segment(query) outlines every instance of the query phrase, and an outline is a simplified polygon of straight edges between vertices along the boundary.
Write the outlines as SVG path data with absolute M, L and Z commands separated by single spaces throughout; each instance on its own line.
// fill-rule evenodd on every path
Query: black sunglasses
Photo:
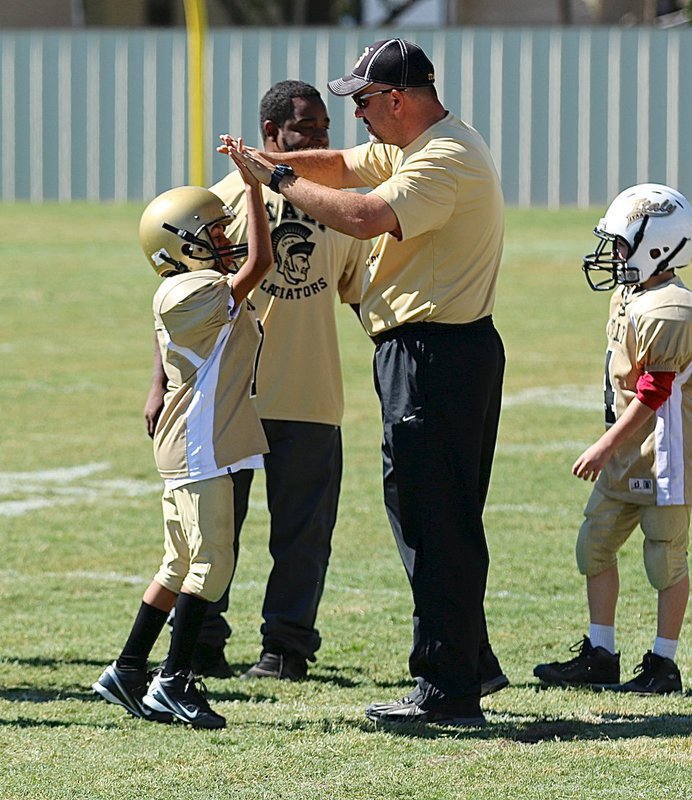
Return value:
M 364 109 L 367 107 L 369 99 L 374 96 L 390 93 L 394 91 L 406 92 L 406 88 L 395 87 L 391 88 L 358 95 L 352 95 L 352 99 L 359 109 Z

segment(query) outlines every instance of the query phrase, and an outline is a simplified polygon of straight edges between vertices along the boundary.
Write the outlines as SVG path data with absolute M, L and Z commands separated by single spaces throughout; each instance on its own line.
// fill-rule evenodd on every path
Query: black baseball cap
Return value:
M 373 83 L 381 83 L 401 88 L 419 87 L 433 85 L 435 78 L 434 67 L 420 46 L 402 39 L 396 39 L 380 40 L 366 47 L 349 75 L 329 82 L 328 87 L 333 94 L 343 96 L 351 95 Z

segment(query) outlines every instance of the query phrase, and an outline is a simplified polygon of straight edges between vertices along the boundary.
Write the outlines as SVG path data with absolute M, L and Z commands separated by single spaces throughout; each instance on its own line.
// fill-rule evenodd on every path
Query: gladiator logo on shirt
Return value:
M 634 206 L 627 216 L 628 225 L 637 220 L 642 219 L 646 216 L 654 216 L 663 217 L 671 215 L 676 210 L 676 206 L 667 199 L 660 203 L 652 202 L 644 198 L 636 201 Z
M 307 281 L 310 268 L 310 257 L 315 247 L 315 243 L 307 240 L 312 234 L 309 228 L 298 223 L 286 223 L 278 226 L 272 233 L 272 242 L 277 272 L 283 276 L 286 283 L 293 285 L 303 284 Z
M 318 293 L 327 287 L 326 280 L 322 277 L 310 282 L 311 258 L 316 245 L 308 239 L 313 235 L 311 229 L 297 222 L 287 222 L 277 226 L 272 233 L 271 237 L 277 272 L 288 287 L 276 284 L 265 278 L 259 287 L 266 292 L 281 299 L 302 299 Z

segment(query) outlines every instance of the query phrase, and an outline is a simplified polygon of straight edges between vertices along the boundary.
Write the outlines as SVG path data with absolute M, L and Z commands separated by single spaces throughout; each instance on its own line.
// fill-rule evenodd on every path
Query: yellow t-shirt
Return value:
M 259 364 L 256 403 L 261 418 L 341 425 L 344 405 L 342 376 L 335 315 L 335 297 L 348 304 L 359 304 L 364 271 L 371 244 L 329 229 L 289 203 L 283 196 L 263 187 L 263 197 L 269 218 L 275 259 L 273 267 L 251 294 L 250 301 L 263 325 L 265 335 Z M 209 189 L 233 207 L 238 216 L 226 230 L 232 242 L 247 241 L 247 213 L 244 185 L 239 173 L 233 172 Z
M 379 237 L 370 257 L 361 304 L 361 317 L 367 330 L 373 335 L 407 322 L 468 323 L 490 314 L 493 309 L 497 277 L 502 254 L 504 229 L 504 203 L 499 179 L 488 148 L 478 132 L 450 114 L 434 124 L 404 149 L 391 145 L 365 144 L 344 152 L 345 163 L 393 209 L 402 231 L 401 242 L 388 233 Z

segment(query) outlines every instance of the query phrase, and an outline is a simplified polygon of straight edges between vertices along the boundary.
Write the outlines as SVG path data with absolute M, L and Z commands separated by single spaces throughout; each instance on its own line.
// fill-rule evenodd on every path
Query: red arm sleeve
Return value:
M 658 372 L 645 372 L 638 378 L 636 386 L 636 396 L 638 400 L 651 409 L 655 411 L 669 398 L 672 390 L 672 383 L 676 375 L 675 372 L 660 371 Z

